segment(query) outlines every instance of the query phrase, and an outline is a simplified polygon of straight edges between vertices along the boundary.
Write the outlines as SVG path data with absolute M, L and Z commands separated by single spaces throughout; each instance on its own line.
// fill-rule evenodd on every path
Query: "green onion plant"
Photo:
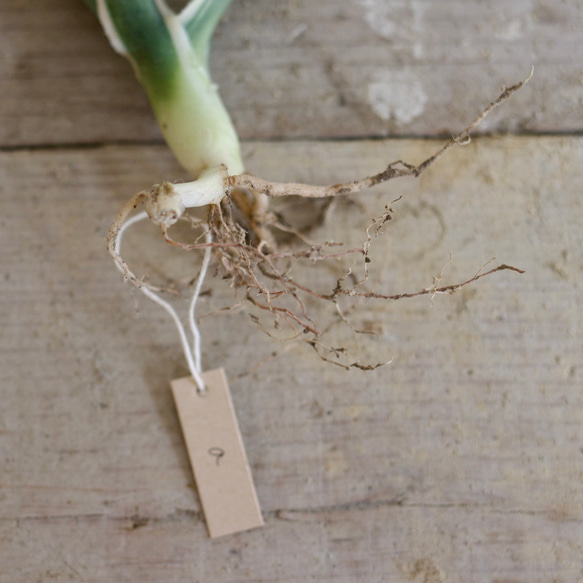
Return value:
M 327 186 L 273 183 L 245 173 L 237 133 L 209 73 L 209 56 L 211 39 L 216 26 L 232 0 L 192 0 L 179 12 L 172 11 L 164 0 L 84 0 L 99 20 L 112 47 L 131 62 L 136 76 L 146 92 L 165 139 L 180 163 L 193 176 L 193 181 L 179 184 L 164 183 L 150 187 L 132 197 L 114 221 L 108 235 L 108 250 L 127 279 L 138 287 L 156 289 L 135 276 L 119 254 L 119 237 L 132 210 L 143 203 L 150 219 L 158 226 L 167 242 L 187 250 L 212 248 L 220 257 L 220 265 L 233 286 L 244 289 L 246 298 L 254 306 L 285 322 L 292 329 L 291 338 L 301 335 L 325 360 L 319 339 L 320 331 L 315 318 L 308 314 L 302 297 L 332 302 L 338 309 L 340 298 L 368 297 L 394 299 L 425 294 L 448 293 L 495 271 L 514 268 L 502 265 L 459 284 L 439 288 L 435 285 L 409 294 L 387 295 L 365 290 L 368 271 L 371 226 L 385 224 L 392 211 L 388 208 L 368 226 L 362 248 L 344 252 L 361 256 L 364 276 L 353 285 L 344 277 L 335 282 L 327 294 L 313 292 L 301 280 L 301 273 L 292 275 L 290 266 L 296 259 L 337 260 L 342 253 L 328 251 L 330 244 L 310 245 L 299 250 L 279 250 L 275 234 L 282 230 L 294 233 L 301 240 L 305 240 L 269 209 L 269 198 L 294 195 L 310 198 L 329 198 L 358 192 L 394 178 L 420 175 L 453 146 L 468 143 L 470 134 L 489 112 L 526 83 L 530 78 L 504 90 L 469 126 L 454 136 L 431 157 L 419 164 L 393 162 L 376 175 L 346 183 Z M 170 237 L 168 229 L 179 220 L 188 220 L 207 235 L 202 243 L 200 237 L 191 243 L 177 242 Z M 197 219 L 187 213 L 188 208 L 208 206 L 207 220 Z M 334 364 L 372 368 L 356 363 L 344 364 L 333 359 Z

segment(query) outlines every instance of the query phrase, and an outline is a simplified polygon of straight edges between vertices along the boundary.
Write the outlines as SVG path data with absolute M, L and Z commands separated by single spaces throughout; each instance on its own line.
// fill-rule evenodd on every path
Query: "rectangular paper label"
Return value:
M 205 395 L 199 395 L 192 377 L 177 379 L 171 382 L 172 389 L 197 487 L 211 538 L 263 526 L 263 520 L 230 394 L 226 377 L 223 368 L 207 372 L 202 375 L 207 391 Z

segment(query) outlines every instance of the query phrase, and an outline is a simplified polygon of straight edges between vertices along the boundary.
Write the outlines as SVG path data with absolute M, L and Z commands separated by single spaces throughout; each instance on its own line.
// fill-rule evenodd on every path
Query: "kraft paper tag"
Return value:
M 199 495 L 205 516 L 210 537 L 217 537 L 262 526 L 263 520 L 230 394 L 226 377 L 223 368 L 203 373 L 202 377 L 206 387 L 206 394 L 199 395 L 192 377 L 173 380 L 171 385 Z

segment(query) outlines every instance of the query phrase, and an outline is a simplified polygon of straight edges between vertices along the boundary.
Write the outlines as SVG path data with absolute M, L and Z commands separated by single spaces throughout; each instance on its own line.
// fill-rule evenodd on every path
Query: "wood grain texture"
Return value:
M 501 273 L 451 297 L 427 299 L 365 305 L 355 323 L 379 334 L 370 341 L 339 325 L 334 337 L 368 360 L 395 358 L 391 365 L 371 373 L 347 372 L 322 363 L 306 347 L 275 345 L 256 329 L 244 310 L 201 320 L 206 368 L 225 366 L 231 378 L 233 397 L 267 525 L 264 529 L 212 541 L 208 539 L 167 381 L 186 373 L 175 332 L 164 313 L 126 288 L 105 253 L 103 237 L 112 216 L 131 193 L 162 178 L 183 176 L 164 146 L 117 146 L 0 153 L 2 212 L 0 227 L 2 294 L 0 302 L 0 581 L 158 582 L 279 581 L 413 581 L 462 583 L 576 581 L 583 577 L 583 451 L 582 355 L 583 347 L 581 184 L 583 177 L 583 141 L 575 138 L 486 138 L 454 151 L 420 180 L 397 181 L 369 195 L 338 203 L 331 216 L 330 231 L 314 231 L 313 237 L 338 236 L 358 241 L 370 216 L 401 194 L 386 236 L 376 241 L 377 257 L 387 261 L 380 285 L 395 291 L 425 288 L 454 251 L 446 280 L 460 280 L 493 256 L 526 269 L 525 275 Z M 251 170 L 271 178 L 327 182 L 376 170 L 389 159 L 420 160 L 438 145 L 431 141 L 248 143 L 244 151 Z M 196 259 L 168 251 L 146 225 L 127 236 L 128 256 L 137 270 L 162 280 L 165 274 L 196 272 Z M 230 303 L 232 294 L 221 280 L 207 280 L 200 315 Z M 139 265 L 137 247 L 149 257 Z M 285 352 L 259 366 L 275 350 Z
M 497 94 L 500 87 L 522 80 L 534 65 L 536 73 L 531 85 L 482 127 L 486 132 L 577 132 L 582 130 L 580 107 L 583 91 L 580 76 L 583 48 L 580 40 L 583 16 L 579 1 L 529 0 L 443 0 L 439 2 L 391 0 L 253 0 L 235 0 L 217 31 L 212 56 L 212 72 L 243 139 L 445 135 L 460 128 Z M 160 135 L 141 90 L 131 73 L 129 64 L 112 52 L 96 21 L 79 0 L 45 0 L 41 3 L 21 0 L 3 0 L 0 7 L 0 87 L 0 144 L 7 146 L 161 141 Z
M 0 15 L 0 582 L 159 583 L 277 582 L 570 583 L 583 580 L 583 408 L 581 356 L 583 352 L 583 198 L 583 140 L 575 136 L 483 138 L 453 151 L 419 180 L 398 180 L 362 196 L 338 201 L 311 237 L 361 244 L 366 223 L 393 201 L 394 216 L 372 248 L 378 288 L 392 293 L 425 289 L 447 262 L 443 283 L 465 280 L 491 258 L 526 269 L 526 274 L 500 273 L 452 296 L 364 304 L 353 324 L 377 336 L 355 335 L 343 324 L 332 327 L 330 343 L 346 345 L 365 362 L 394 359 L 391 365 L 373 372 L 345 371 L 324 363 L 304 344 L 275 344 L 259 331 L 243 308 L 201 320 L 205 368 L 225 367 L 266 524 L 265 528 L 215 540 L 208 538 L 168 382 L 187 373 L 173 325 L 159 308 L 124 286 L 105 251 L 104 237 L 111 219 L 131 194 L 158 181 L 187 179 L 163 144 L 147 103 L 124 60 L 113 54 L 96 22 L 79 0 L 1 0 Z M 440 144 L 434 140 L 359 140 L 364 137 L 433 136 L 461 129 L 502 85 L 523 78 L 534 63 L 535 79 L 487 122 L 485 132 L 581 132 L 582 7 L 577 0 L 408 1 L 396 0 L 236 0 L 218 29 L 212 57 L 212 71 L 242 136 L 248 169 L 266 178 L 326 184 L 377 172 L 391 159 L 420 162 Z M 127 234 L 127 257 L 138 272 L 161 282 L 196 273 L 200 259 L 165 247 L 152 226 L 141 225 Z M 219 278 L 206 280 L 198 313 L 209 314 L 233 302 L 233 291 Z M 335 283 L 339 267 L 306 270 L 307 281 L 324 289 Z M 286 209 L 297 220 L 321 212 L 316 202 Z

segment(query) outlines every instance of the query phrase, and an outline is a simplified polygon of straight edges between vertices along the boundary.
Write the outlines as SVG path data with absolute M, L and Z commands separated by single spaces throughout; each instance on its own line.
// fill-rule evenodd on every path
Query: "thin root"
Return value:
M 532 78 L 534 70 L 533 68 L 528 77 L 524 80 L 508 88 L 504 88 L 500 95 L 483 110 L 470 125 L 454 136 L 439 150 L 433 155 L 418 165 L 413 165 L 400 160 L 389 164 L 385 170 L 373 176 L 350 182 L 326 186 L 317 186 L 298 183 L 277 183 L 267 181 L 249 174 L 238 175 L 229 177 L 228 181 L 231 188 L 239 188 L 248 189 L 274 198 L 293 195 L 309 198 L 322 198 L 333 197 L 360 192 L 392 179 L 407 176 L 418 177 L 447 152 L 450 148 L 460 145 L 467 145 L 470 141 L 470 133 L 477 128 L 491 111 L 507 100 L 510 96 L 520 89 Z
M 370 250 L 372 243 L 392 217 L 391 203 L 385 206 L 384 212 L 369 223 L 365 230 L 365 240 L 360 248 L 334 249 L 342 244 L 330 242 L 316 244 L 309 241 L 299 232 L 269 210 L 267 198 L 294 195 L 312 198 L 332 197 L 358 192 L 394 178 L 407 176 L 418 177 L 452 147 L 469 143 L 471 133 L 489 113 L 527 83 L 532 75 L 532 71 L 527 79 L 506 89 L 463 130 L 455 135 L 434 154 L 417 166 L 400 160 L 390 164 L 379 174 L 351 182 L 327 186 L 273 183 L 248 174 L 228 177 L 227 195 L 219 205 L 210 205 L 206 222 L 183 214 L 182 220 L 189 220 L 192 226 L 205 231 L 192 242 L 184 243 L 171 238 L 167 226 L 161 225 L 163 238 L 169 244 L 187 251 L 211 247 L 217 258 L 216 269 L 233 288 L 243 290 L 242 297 L 255 308 L 266 313 L 272 318 L 275 330 L 285 325 L 288 333 L 275 335 L 269 332 L 257 316 L 251 314 L 251 319 L 268 335 L 278 341 L 301 338 L 325 361 L 346 369 L 374 370 L 389 363 L 363 364 L 357 361 L 346 363 L 346 349 L 328 347 L 320 342 L 321 334 L 330 330 L 331 326 L 320 327 L 321 314 L 313 303 L 334 305 L 333 320 L 347 324 L 355 333 L 370 333 L 353 326 L 348 317 L 364 299 L 397 300 L 430 294 L 432 302 L 437 294 L 451 294 L 482 278 L 504 270 L 525 273 L 520 269 L 506 264 L 484 271 L 486 264 L 472 277 L 462 282 L 444 286 L 440 285 L 446 264 L 430 286 L 419 291 L 392 295 L 373 291 L 369 279 Z M 316 291 L 295 276 L 294 267 L 301 266 L 300 275 L 306 276 L 306 262 L 313 264 L 323 261 L 337 261 L 362 255 L 363 273 L 359 276 L 352 268 L 345 270 L 331 290 L 326 292 Z M 161 291 L 135 276 L 119 253 L 120 239 L 131 212 L 151 194 L 144 191 L 134 196 L 123 208 L 111 226 L 107 236 L 108 250 L 125 279 L 137 287 L 146 287 L 154 291 Z M 277 250 L 270 229 L 277 229 L 291 233 L 307 246 L 298 250 Z M 340 309 L 339 297 L 354 299 L 347 310 Z M 212 243 L 200 241 L 207 234 L 212 235 Z M 312 311 L 320 318 L 312 317 Z

